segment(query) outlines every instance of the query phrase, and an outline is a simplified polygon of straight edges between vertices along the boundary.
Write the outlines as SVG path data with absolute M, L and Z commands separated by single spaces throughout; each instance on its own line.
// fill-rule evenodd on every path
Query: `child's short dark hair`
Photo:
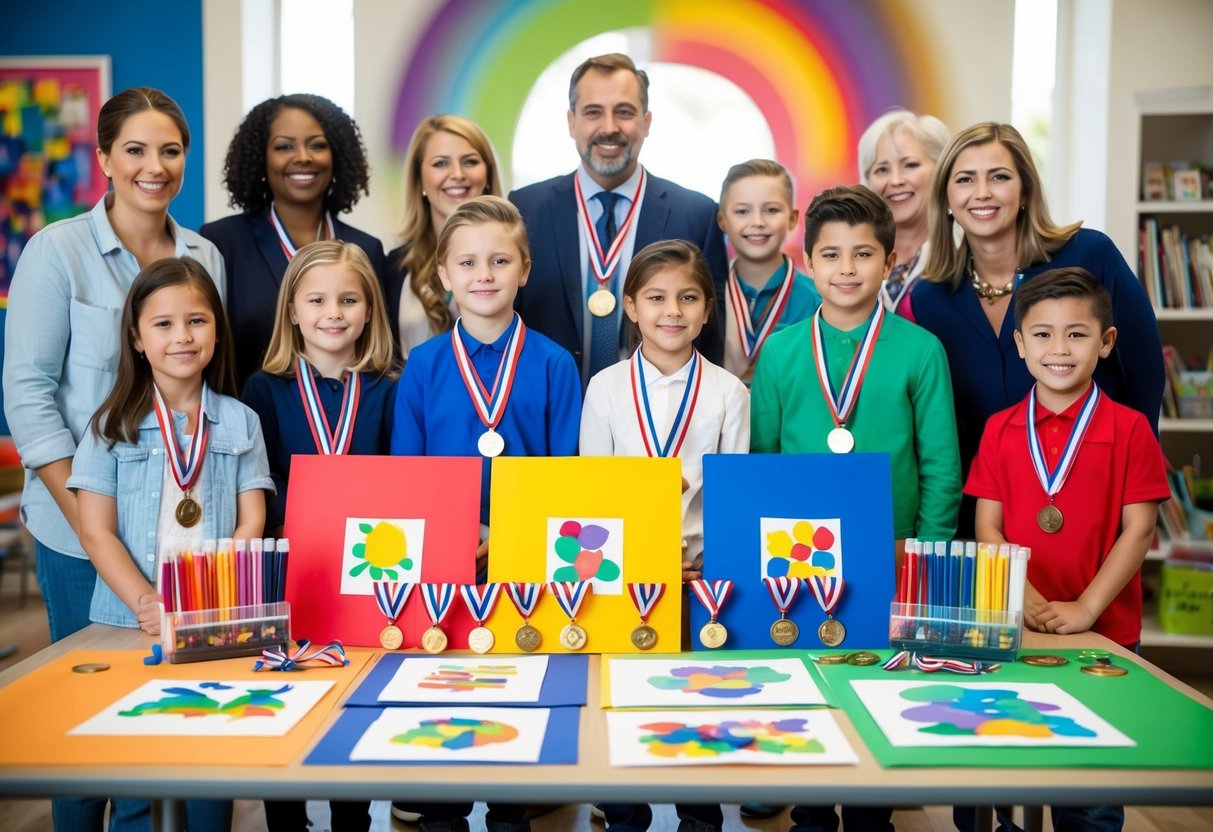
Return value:
M 1024 318 L 1032 307 L 1045 300 L 1072 298 L 1088 300 L 1092 314 L 1099 321 L 1101 332 L 1105 332 L 1113 326 L 1113 321 L 1110 295 L 1105 287 L 1097 281 L 1089 271 L 1080 267 L 1066 267 L 1049 270 L 1022 284 L 1015 294 L 1015 329 L 1021 331 Z
M 623 296 L 634 299 L 653 276 L 662 271 L 680 266 L 688 268 L 697 286 L 703 294 L 706 308 L 710 312 L 714 309 L 716 300 L 715 287 L 707 262 L 701 251 L 695 244 L 677 239 L 670 239 L 649 244 L 634 255 L 630 262 L 622 290 Z M 635 347 L 640 341 L 639 327 L 631 321 L 626 321 L 630 346 Z
M 886 256 L 894 250 L 896 230 L 892 213 L 883 200 L 871 190 L 863 186 L 842 185 L 823 191 L 814 197 L 806 210 L 804 219 L 805 225 L 804 250 L 810 256 L 824 225 L 831 222 L 844 222 L 851 227 L 866 224 L 872 227 L 877 240 L 884 248 Z

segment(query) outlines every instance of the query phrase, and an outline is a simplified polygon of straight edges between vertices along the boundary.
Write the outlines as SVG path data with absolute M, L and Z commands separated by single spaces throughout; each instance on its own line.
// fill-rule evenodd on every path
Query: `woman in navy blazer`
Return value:
M 236 344 L 237 381 L 239 388 L 260 366 L 270 339 L 277 293 L 289 261 L 296 249 L 315 240 L 337 239 L 358 245 L 366 252 L 381 282 L 388 269 L 381 241 L 340 221 L 336 216 L 349 211 L 362 195 L 369 193 L 369 168 L 360 134 L 354 121 L 332 101 L 318 95 L 291 94 L 264 101 L 249 112 L 230 143 L 223 173 L 231 204 L 243 212 L 202 226 L 200 233 L 215 244 L 225 259 L 227 282 L 227 310 Z

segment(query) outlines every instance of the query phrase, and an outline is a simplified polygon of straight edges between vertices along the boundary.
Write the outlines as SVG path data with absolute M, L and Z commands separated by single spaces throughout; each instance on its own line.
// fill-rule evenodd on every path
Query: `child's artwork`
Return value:
M 337 638 L 347 645 L 380 647 L 380 634 L 389 623 L 374 595 L 374 582 L 453 584 L 475 582 L 474 554 L 478 544 L 481 462 L 478 458 L 308 455 L 293 459 L 284 532 L 292 540 L 287 572 L 287 601 L 291 603 L 292 629 L 322 642 Z M 420 592 L 413 592 L 395 622 L 403 633 L 403 648 L 419 646 L 422 633 L 431 625 Z M 455 602 L 443 624 L 451 650 L 467 648 L 467 633 L 475 626 L 464 604 Z
M 592 596 L 617 595 L 623 594 L 623 520 L 619 518 L 547 518 L 547 582 L 564 582 L 590 581 Z
M 777 647 L 769 628 L 781 615 L 762 579 L 767 577 L 841 578 L 845 559 L 845 580 L 833 617 L 846 629 L 842 649 L 881 648 L 888 645 L 889 606 L 894 594 L 894 546 L 889 456 L 880 452 L 818 455 L 721 454 L 704 457 L 704 580 L 734 580 L 734 588 L 717 618 L 727 632 L 726 649 L 764 649 Z M 787 614 L 800 631 L 791 649 L 811 650 L 825 647 L 817 631 L 827 616 L 814 593 L 805 585 Z M 710 618 L 707 609 L 694 596 L 690 599 L 693 649 L 706 649 L 697 635 Z
M 71 730 L 69 734 L 144 736 L 283 736 L 310 711 L 333 685 L 331 681 L 297 681 L 288 674 L 267 674 L 264 680 L 238 682 L 206 680 L 152 680 Z
M 893 680 L 852 680 L 851 685 L 871 716 L 893 746 L 928 746 L 945 747 L 968 746 L 1098 746 L 1102 747 L 1131 746 L 1135 743 L 1057 685 L 1049 683 L 923 682 Z
M 503 658 L 465 657 L 437 658 L 413 656 L 403 662 L 378 697 L 380 702 L 430 702 L 454 705 L 511 702 L 538 702 L 548 667 L 548 655 Z
M 756 706 L 825 705 L 826 701 L 802 659 L 793 658 L 705 661 L 699 656 L 689 658 L 684 656 L 672 660 L 613 658 L 607 659 L 610 690 L 610 706 L 616 708 L 689 708 L 752 705 Z
M 730 765 L 735 764 L 784 765 L 856 764 L 858 759 L 828 710 L 742 710 L 665 712 L 659 711 L 614 711 L 606 713 L 612 766 Z
M 383 760 L 437 763 L 460 762 L 497 762 L 538 763 L 549 718 L 549 709 L 507 708 L 466 708 L 454 710 L 447 708 L 386 708 L 356 742 L 349 758 L 354 761 Z
M 816 519 L 795 519 L 762 517 L 760 521 L 761 566 L 759 580 L 769 577 L 785 577 L 806 579 L 812 576 L 843 578 L 843 566 L 840 518 Z
M 492 463 L 489 581 L 546 585 L 552 582 L 590 581 L 590 590 L 576 618 L 587 637 L 582 653 L 642 653 L 630 636 L 642 621 L 627 585 L 664 583 L 666 590 L 646 620 L 658 635 L 653 651 L 666 652 L 680 649 L 681 621 L 681 461 L 676 458 L 553 458 L 497 457 Z M 540 632 L 539 652 L 565 653 L 559 634 L 569 621 L 558 600 L 546 588 L 528 622 Z M 521 652 L 514 638 L 523 622 L 513 603 L 501 601 L 485 624 L 494 634 L 494 653 Z
M 341 590 L 342 595 L 373 595 L 375 581 L 396 581 L 404 583 L 421 583 L 425 524 L 424 519 L 393 519 L 352 517 L 345 520 Z

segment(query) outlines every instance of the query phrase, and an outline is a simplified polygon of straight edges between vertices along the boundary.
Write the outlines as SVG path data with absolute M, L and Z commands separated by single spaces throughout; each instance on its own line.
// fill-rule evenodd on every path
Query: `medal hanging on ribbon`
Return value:
M 487 430 L 477 440 L 478 451 L 482 456 L 491 458 L 500 455 L 504 450 L 504 440 L 496 428 L 503 416 L 511 393 L 518 364 L 518 359 L 525 341 L 526 328 L 519 316 L 515 313 L 515 330 L 508 341 L 497 371 L 491 392 L 485 388 L 473 366 L 459 333 L 461 322 L 457 320 L 451 332 L 451 339 L 457 365 L 478 417 Z
M 422 584 L 422 595 L 427 613 L 431 621 L 431 626 L 423 633 L 421 641 L 423 649 L 430 653 L 442 653 L 448 645 L 448 638 L 440 626 L 450 611 L 455 592 L 455 584 Z
M 1052 535 L 1061 529 L 1063 522 L 1062 512 L 1054 506 L 1054 499 L 1062 488 L 1072 468 L 1087 430 L 1091 422 L 1100 397 L 1100 390 L 1093 381 L 1090 390 L 1076 419 L 1063 452 L 1055 468 L 1050 472 L 1036 428 L 1036 384 L 1031 389 L 1028 404 L 1028 427 L 1027 431 L 1029 451 L 1033 467 L 1041 486 L 1048 498 L 1048 504 L 1037 513 L 1037 522 L 1040 530 Z
M 493 611 L 500 595 L 501 584 L 489 583 L 484 585 L 468 584 L 460 585 L 460 592 L 469 611 L 477 625 L 468 635 L 468 646 L 474 652 L 480 654 L 489 653 L 495 642 L 494 635 L 484 624 Z
M 640 624 L 633 629 L 630 636 L 632 642 L 638 649 L 647 651 L 656 645 L 658 638 L 656 630 L 647 623 L 648 618 L 665 591 L 666 587 L 665 583 L 628 583 L 627 587 L 629 595 L 639 614 Z
M 822 392 L 830 411 L 835 427 L 827 437 L 827 445 L 833 453 L 849 453 L 854 449 L 855 441 L 846 424 L 858 402 L 861 389 L 882 324 L 885 311 L 882 304 L 877 303 L 860 344 L 852 360 L 840 391 L 835 392 L 829 373 L 825 344 L 822 334 L 821 313 L 820 309 L 814 314 L 812 327 L 814 363 Z
M 726 288 L 726 292 L 730 306 L 733 310 L 737 334 L 743 355 L 748 365 L 754 365 L 767 338 L 771 333 L 780 319 L 787 304 L 794 283 L 795 269 L 792 259 L 784 255 L 785 275 L 779 288 L 769 301 L 766 307 L 760 315 L 757 325 L 753 323 L 751 314 L 734 267 L 730 268 Z
M 733 580 L 718 580 L 709 582 L 703 578 L 690 582 L 692 591 L 707 611 L 710 619 L 700 630 L 699 637 L 702 644 L 709 649 L 719 648 L 726 643 L 728 634 L 726 628 L 718 622 L 718 616 L 733 588 L 734 584 Z
M 811 576 L 806 579 L 821 608 L 827 617 L 818 628 L 818 636 L 822 643 L 829 647 L 837 647 L 844 641 L 846 634 L 845 628 L 839 620 L 833 617 L 833 612 L 840 600 L 844 587 L 844 582 L 841 578 L 817 576 Z
M 642 439 L 649 457 L 676 457 L 686 437 L 697 402 L 702 376 L 700 355 L 697 350 L 693 351 L 684 392 L 665 441 L 661 441 L 652 415 L 644 377 L 641 348 L 637 348 L 632 356 L 630 374 L 635 412 Z
M 279 240 L 280 246 L 288 261 L 292 260 L 298 249 L 294 244 L 277 214 L 275 205 L 271 201 L 270 208 L 270 219 Z M 336 239 L 334 222 L 330 213 L 326 211 L 316 232 L 316 241 Z
M 523 621 L 522 625 L 515 634 L 515 644 L 523 651 L 529 653 L 537 649 L 541 641 L 541 635 L 539 630 L 529 624 L 529 619 L 533 614 L 543 590 L 543 584 L 529 583 L 509 583 L 505 585 L 510 599 Z
M 574 175 L 574 186 L 576 194 L 578 211 L 586 237 L 589 262 L 598 287 L 587 301 L 588 309 L 595 317 L 606 317 L 613 313 L 617 303 L 615 294 L 610 287 L 611 279 L 620 263 L 624 246 L 631 228 L 639 214 L 646 190 L 647 173 L 641 168 L 636 196 L 623 222 L 618 228 L 614 239 L 608 249 L 604 250 L 598 237 L 596 225 L 590 218 L 588 207 L 578 177 Z
M 202 506 L 189 494 L 200 474 L 209 440 L 209 427 L 203 402 L 206 396 L 206 387 L 204 383 L 196 417 L 193 436 L 186 457 L 183 459 L 177 443 L 171 414 L 159 390 L 153 384 L 154 396 L 154 410 L 173 478 L 183 493 L 175 509 L 175 518 L 183 528 L 193 528 L 202 518 Z
M 785 577 L 768 577 L 763 579 L 770 595 L 780 614 L 780 618 L 770 626 L 770 635 L 775 643 L 785 647 L 794 644 L 799 636 L 799 629 L 795 622 L 786 616 L 802 585 L 801 579 Z
M 360 396 L 360 373 L 351 370 L 346 377 L 340 413 L 336 427 L 331 431 L 310 366 L 303 356 L 298 356 L 296 363 L 296 379 L 302 405 L 317 451 L 320 455 L 343 455 L 348 453 L 352 441 Z
M 561 645 L 570 650 L 579 650 L 584 647 L 588 639 L 585 629 L 576 623 L 576 617 L 581 606 L 590 592 L 591 583 L 587 581 L 577 582 L 549 582 L 549 590 L 557 599 L 569 622 L 561 631 L 559 638 Z
M 387 650 L 397 650 L 403 645 L 403 635 L 396 623 L 415 585 L 411 583 L 376 581 L 374 585 L 374 594 L 380 610 L 388 620 L 388 624 L 380 633 L 380 643 Z

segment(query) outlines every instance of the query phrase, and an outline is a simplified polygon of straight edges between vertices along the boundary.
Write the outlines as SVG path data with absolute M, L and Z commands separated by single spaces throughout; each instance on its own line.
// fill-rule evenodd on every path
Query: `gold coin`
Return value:
M 640 650 L 650 650 L 657 642 L 658 638 L 656 630 L 645 623 L 641 623 L 631 631 L 630 637 L 633 644 Z
M 795 643 L 799 636 L 799 629 L 795 622 L 782 616 L 774 622 L 770 628 L 770 634 L 772 639 L 777 645 L 784 646 L 789 646 Z
M 559 640 L 561 645 L 570 650 L 579 650 L 584 647 L 588 639 L 586 631 L 579 625 L 571 621 L 560 631 Z
M 401 648 L 403 641 L 403 635 L 401 629 L 394 624 L 390 624 L 382 630 L 380 636 L 380 642 L 383 647 L 388 650 L 395 650 Z
M 1086 674 L 1099 677 L 1117 677 L 1126 675 L 1129 671 L 1124 667 L 1103 663 L 1081 667 L 1081 671 Z
M 819 664 L 830 665 L 843 664 L 847 663 L 847 654 L 827 654 L 819 655 L 816 660 Z
M 847 655 L 846 662 L 854 666 L 869 666 L 877 663 L 881 660 L 878 655 L 869 651 L 860 651 Z
M 541 635 L 540 631 L 528 624 L 524 623 L 516 632 L 515 637 L 515 644 L 523 651 L 529 653 L 535 651 L 539 647 L 541 640 Z
M 617 302 L 615 295 L 610 291 L 604 288 L 600 288 L 592 293 L 587 303 L 590 313 L 596 317 L 605 317 L 611 315 L 615 309 Z
M 175 516 L 178 523 L 185 528 L 190 528 L 197 524 L 201 517 L 202 513 L 202 509 L 199 503 L 188 496 L 179 501 L 175 509 Z
M 1021 657 L 1021 661 L 1027 664 L 1035 666 L 1054 667 L 1068 664 L 1069 660 L 1063 657 L 1055 655 L 1028 655 Z
M 469 632 L 468 639 L 468 647 L 474 652 L 480 654 L 488 653 L 493 648 L 495 641 L 492 631 L 483 626 L 478 626 Z
M 818 635 L 823 644 L 829 647 L 836 647 L 842 644 L 845 639 L 846 633 L 845 628 L 840 621 L 831 617 L 823 621 L 819 627 L 818 631 Z
M 448 644 L 448 639 L 444 631 L 436 625 L 433 625 L 422 634 L 421 644 L 424 650 L 430 653 L 440 653 L 444 651 Z
M 92 662 L 75 665 L 71 668 L 72 672 L 84 674 L 88 674 L 102 672 L 109 670 L 111 666 L 107 663 L 101 662 Z
M 721 647 L 726 643 L 728 634 L 726 628 L 714 619 L 711 619 L 701 629 L 699 635 L 702 644 L 709 649 L 715 649 Z

